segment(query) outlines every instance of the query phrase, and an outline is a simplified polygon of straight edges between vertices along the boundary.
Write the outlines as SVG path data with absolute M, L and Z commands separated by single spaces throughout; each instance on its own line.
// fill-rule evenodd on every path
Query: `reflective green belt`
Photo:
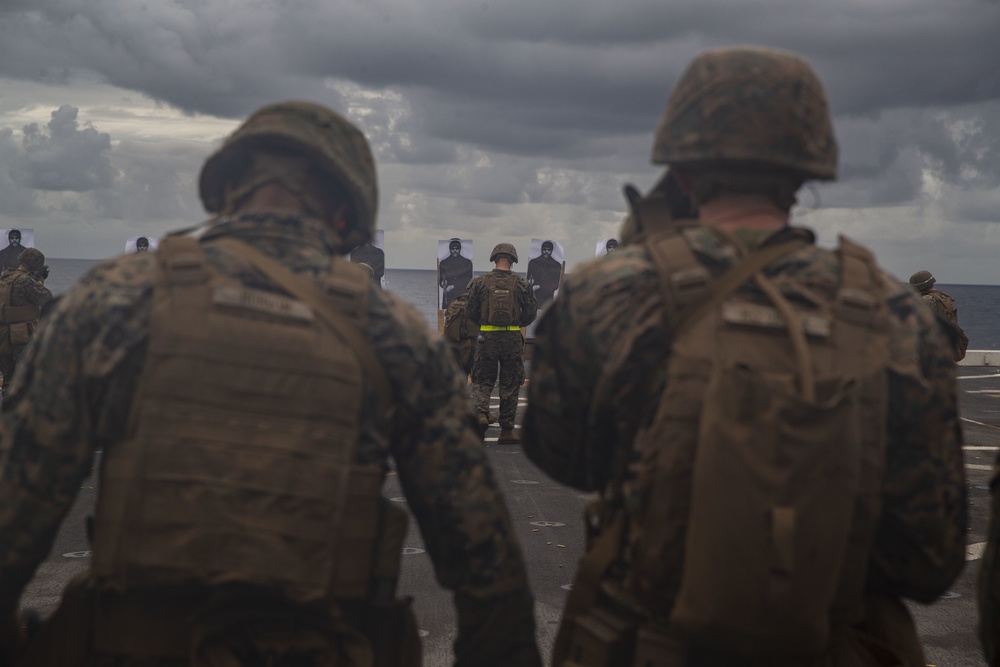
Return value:
M 489 332 L 496 331 L 516 331 L 520 330 L 520 326 L 498 326 L 488 325 L 482 324 L 484 325 L 480 325 L 480 331 L 485 331 Z

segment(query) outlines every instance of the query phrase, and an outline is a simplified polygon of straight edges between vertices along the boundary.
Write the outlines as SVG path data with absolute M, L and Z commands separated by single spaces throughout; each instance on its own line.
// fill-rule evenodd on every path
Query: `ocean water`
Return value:
M 959 322 L 970 339 L 969 349 L 988 350 L 1000 350 L 1000 286 L 978 285 L 950 285 L 938 284 L 939 288 L 954 297 L 959 313 Z M 437 295 L 436 272 L 432 270 L 392 269 L 386 270 L 387 288 L 418 309 L 432 328 L 437 328 Z M 96 264 L 97 260 L 64 259 L 54 258 L 49 260 L 50 274 L 47 284 L 56 295 L 66 291 L 90 268 Z

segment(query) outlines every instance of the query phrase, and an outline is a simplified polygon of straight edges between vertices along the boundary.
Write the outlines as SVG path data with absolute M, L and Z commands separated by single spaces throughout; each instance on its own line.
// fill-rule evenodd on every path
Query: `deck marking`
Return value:
M 960 417 L 962 421 L 966 421 L 974 424 L 990 428 L 996 429 L 1000 429 L 998 426 L 984 423 L 964 417 Z
M 418 548 L 409 547 L 405 547 L 401 549 L 401 554 L 406 555 L 413 555 L 423 553 L 425 552 L 425 550 Z
M 79 551 L 64 553 L 62 557 L 73 558 L 83 558 L 90 557 L 92 553 L 89 549 L 88 551 Z
M 971 464 L 965 464 L 965 468 L 973 470 L 991 471 L 995 468 L 993 465 Z
M 994 446 L 963 446 L 962 449 L 966 451 L 997 451 L 998 447 Z
M 566 525 L 565 523 L 550 521 L 534 521 L 529 524 L 538 527 L 561 527 Z
M 405 497 L 395 497 L 388 499 L 392 502 L 402 503 L 406 503 L 407 501 Z
M 514 484 L 529 485 L 535 485 L 540 483 L 538 481 L 522 479 L 513 479 L 509 481 Z
M 989 375 L 979 375 L 961 376 L 957 376 L 956 380 L 957 379 L 978 379 L 995 378 L 1000 377 L 1000 373 Z
M 966 550 L 966 560 L 976 560 L 981 558 L 987 542 L 979 542 L 981 543 L 968 544 Z

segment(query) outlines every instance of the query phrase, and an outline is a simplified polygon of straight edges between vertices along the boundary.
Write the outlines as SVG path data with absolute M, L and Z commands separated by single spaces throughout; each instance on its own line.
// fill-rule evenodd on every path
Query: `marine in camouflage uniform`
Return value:
M 763 273 L 789 302 L 814 303 L 835 294 L 843 271 L 838 254 L 815 246 L 812 231 L 787 225 L 787 214 L 799 185 L 807 178 L 835 178 L 836 150 L 823 90 L 811 71 L 795 87 L 797 103 L 790 105 L 788 74 L 809 66 L 790 55 L 750 47 L 709 52 L 696 59 L 679 82 L 657 133 L 654 163 L 667 163 L 699 208 L 700 224 L 676 229 L 713 280 L 737 264 L 739 257 L 730 238 L 733 232 L 746 246 L 764 248 L 797 238 L 803 247 L 766 265 Z M 636 463 L 635 438 L 651 423 L 666 389 L 665 372 L 671 357 L 672 328 L 666 323 L 666 291 L 648 244 L 630 243 L 605 256 L 581 265 L 567 278 L 559 297 L 537 324 L 528 407 L 524 422 L 524 448 L 529 457 L 554 479 L 586 492 L 600 492 L 606 504 L 642 502 L 630 490 L 630 471 Z M 884 663 L 860 646 L 861 664 L 925 665 L 913 623 L 899 600 L 905 598 L 929 603 L 945 592 L 964 566 L 967 511 L 954 367 L 933 317 L 912 292 L 883 273 L 881 290 L 890 318 L 886 466 L 881 486 L 881 514 L 871 553 L 865 596 L 885 602 L 856 628 L 888 646 L 903 662 Z M 628 561 L 619 556 L 602 575 L 621 582 L 627 576 Z M 663 588 L 676 591 L 682 574 L 679 559 Z M 743 285 L 739 293 L 764 298 L 755 285 Z M 808 98 L 818 90 L 822 106 L 809 108 Z M 749 173 L 737 167 L 746 159 L 757 159 Z M 663 663 L 698 665 L 731 664 L 709 661 Z M 688 518 L 684 515 L 675 518 L 682 535 Z M 557 640 L 557 657 L 565 656 L 566 645 Z M 725 159 L 730 155 L 742 162 L 730 168 Z M 663 443 L 664 456 L 672 455 L 671 442 Z M 728 215 L 719 215 L 720 205 L 729 203 Z M 796 113 L 815 111 L 813 117 L 792 117 Z M 686 151 L 696 157 L 689 163 L 682 158 Z M 706 118 L 697 116 L 705 109 L 715 110 Z M 662 603 L 669 610 L 675 597 Z M 677 145 L 686 138 L 694 145 Z
M 489 424 L 489 406 L 490 396 L 499 376 L 499 393 L 500 401 L 499 422 L 501 429 L 498 444 L 516 444 L 521 441 L 514 432 L 515 421 L 519 392 L 525 376 L 523 355 L 524 339 L 519 327 L 531 325 L 537 314 L 537 305 L 533 291 L 524 278 L 513 274 L 515 286 L 513 296 L 519 312 L 519 321 L 497 327 L 489 322 L 488 307 L 490 284 L 496 279 L 507 280 L 512 274 L 510 266 L 518 261 L 516 251 L 512 244 L 500 243 L 494 249 L 489 260 L 498 264 L 490 273 L 475 277 L 469 284 L 466 311 L 468 318 L 480 327 L 480 334 L 476 347 L 472 372 L 473 396 L 480 433 L 484 436 Z
M 393 295 L 363 281 L 368 327 L 364 333 L 384 372 L 393 405 L 389 420 L 372 375 L 364 374 L 355 465 L 374 464 L 385 474 L 392 456 L 410 508 L 416 518 L 440 583 L 454 593 L 458 625 L 455 646 L 455 665 L 541 665 L 534 636 L 533 606 L 521 553 L 492 469 L 476 434 L 463 379 L 444 340 L 430 332 L 420 314 Z M 52 545 L 56 532 L 93 465 L 95 450 L 104 447 L 105 459 L 129 437 L 129 414 L 148 352 L 154 291 L 160 253 L 140 253 L 105 261 L 89 271 L 56 307 L 28 349 L 0 427 L 0 603 L 4 621 L 0 637 L 11 638 L 19 597 Z M 274 279 L 222 245 L 225 240 L 240 240 L 318 287 L 336 266 L 354 271 L 340 255 L 367 239 L 374 228 L 376 197 L 374 166 L 363 134 L 324 106 L 295 102 L 265 107 L 252 116 L 207 163 L 202 175 L 202 197 L 208 210 L 221 212 L 199 241 L 212 271 L 235 279 L 244 287 L 282 294 Z M 187 665 L 188 658 L 96 654 L 102 665 Z M 335 186 L 352 202 L 344 215 L 332 215 L 328 206 L 317 200 Z M 162 609 L 168 601 L 149 591 L 136 591 L 145 601 L 141 609 Z M 255 163 L 250 174 L 231 176 L 224 158 L 235 158 L 238 164 Z M 306 630 L 278 608 L 268 625 L 292 624 L 290 631 Z M 269 193 L 283 204 L 269 207 L 256 197 Z M 302 177 L 320 185 L 316 191 L 300 187 Z M 251 188 L 221 187 L 229 177 L 237 187 L 251 179 Z M 386 637 L 389 649 L 402 638 Z M 288 664 L 272 655 L 267 664 Z M 156 638 L 158 626 L 142 628 Z M 409 655 L 403 664 L 413 664 L 420 656 Z M 190 647 L 175 646 L 186 657 Z M 350 606 L 341 609 L 351 621 Z
M 968 338 L 958 323 L 958 311 L 954 300 L 951 296 L 935 287 L 936 279 L 929 271 L 922 270 L 913 274 L 909 280 L 910 286 L 921 295 L 921 300 L 944 322 L 946 322 L 952 326 L 947 330 L 953 344 L 953 359 L 960 362 L 965 356 L 967 347 L 969 342 Z
M 44 255 L 36 249 L 29 248 L 22 251 L 19 257 L 19 264 L 16 268 L 7 270 L 0 279 L 0 293 L 6 293 L 9 288 L 9 301 L 3 305 L 12 307 L 33 306 L 40 309 L 53 298 L 52 292 L 43 284 L 48 272 Z M 27 341 L 20 339 L 11 340 L 11 324 L 4 324 L 0 326 L 1 335 L 4 339 L 2 347 L 9 345 L 9 354 L 0 354 L 0 370 L 4 383 L 4 393 L 6 396 L 7 384 L 12 381 L 15 368 L 23 354 Z M 37 318 L 21 323 L 24 328 L 23 332 L 28 338 L 32 335 L 37 323 Z

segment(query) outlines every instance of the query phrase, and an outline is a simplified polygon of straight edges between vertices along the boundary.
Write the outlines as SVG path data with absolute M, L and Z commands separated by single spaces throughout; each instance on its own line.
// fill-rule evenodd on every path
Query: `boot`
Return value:
M 487 413 L 479 412 L 477 415 L 477 426 L 480 437 L 484 438 L 487 431 L 489 427 L 489 417 Z
M 502 428 L 496 444 L 521 444 L 521 440 L 519 436 L 515 434 L 514 430 L 511 428 Z
M 499 416 L 498 413 L 491 413 L 493 412 L 489 413 L 488 418 L 489 424 L 496 424 Z

